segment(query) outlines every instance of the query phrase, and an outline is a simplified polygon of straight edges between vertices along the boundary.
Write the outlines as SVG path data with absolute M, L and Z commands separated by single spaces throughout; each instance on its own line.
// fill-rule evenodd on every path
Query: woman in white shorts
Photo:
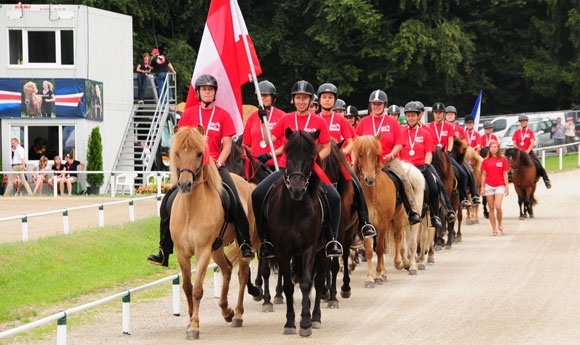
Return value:
M 482 173 L 482 181 L 481 194 L 485 195 L 489 209 L 489 219 L 492 226 L 492 236 L 497 236 L 498 232 L 505 236 L 505 232 L 502 225 L 503 212 L 502 211 L 502 203 L 504 195 L 509 195 L 508 182 L 508 174 L 509 166 L 506 158 L 501 154 L 500 143 L 496 141 L 492 141 L 489 146 L 489 151 L 483 162 L 481 167 Z

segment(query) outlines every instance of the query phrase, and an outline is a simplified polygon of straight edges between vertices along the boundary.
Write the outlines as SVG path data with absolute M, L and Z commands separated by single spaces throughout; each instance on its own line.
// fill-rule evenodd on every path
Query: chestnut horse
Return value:
M 504 155 L 508 161 L 510 167 L 512 182 L 518 195 L 518 202 L 520 213 L 519 219 L 532 218 L 534 217 L 533 210 L 533 205 L 537 205 L 537 201 L 534 196 L 536 188 L 536 184 L 539 179 L 536 172 L 536 167 L 529 155 L 524 151 L 517 148 L 509 148 L 505 150 Z
M 29 116 L 41 116 L 42 96 L 38 95 L 38 90 L 37 86 L 34 82 L 30 81 L 23 85 L 24 102 L 26 110 L 26 114 Z
M 177 184 L 178 192 L 172 205 L 170 225 L 171 236 L 175 244 L 177 257 L 183 277 L 183 289 L 187 299 L 190 320 L 186 333 L 186 339 L 199 339 L 199 318 L 200 302 L 203 295 L 203 284 L 210 258 L 217 264 L 222 275 L 222 287 L 218 302 L 222 315 L 227 322 L 233 321 L 232 326 L 242 327 L 244 287 L 249 277 L 249 261 L 239 260 L 239 272 L 238 276 L 240 285 L 235 313 L 228 305 L 228 293 L 233 264 L 241 255 L 238 245 L 234 244 L 226 255 L 223 247 L 235 240 L 234 225 L 226 222 L 225 214 L 220 195 L 222 191 L 222 182 L 217 168 L 210 160 L 202 127 L 194 128 L 181 127 L 174 136 L 171 151 L 171 166 L 172 178 Z M 251 201 L 251 189 L 247 182 L 239 176 L 231 174 L 249 221 L 252 244 L 260 243 L 256 233 Z M 197 261 L 196 279 L 193 287 L 191 280 L 191 259 L 195 254 Z M 223 237 L 223 243 L 215 240 Z
M 403 248 L 404 238 L 408 224 L 407 214 L 402 203 L 397 200 L 397 190 L 394 181 L 382 171 L 382 150 L 379 138 L 367 135 L 356 138 L 353 151 L 356 158 L 354 169 L 361 183 L 368 207 L 370 220 L 377 230 L 375 251 L 377 255 L 376 276 L 373 274 L 372 263 L 373 252 L 372 247 L 372 239 L 365 239 L 365 254 L 367 265 L 367 276 L 364 287 L 372 287 L 376 284 L 382 284 L 387 278 L 384 255 L 386 251 L 386 241 L 388 236 L 394 240 L 394 265 L 396 269 L 408 268 L 411 274 L 416 274 L 417 236 L 419 228 L 419 223 L 410 228 L 411 235 L 407 239 L 408 250 Z M 417 182 L 420 186 L 416 190 L 415 196 L 417 203 L 422 204 L 424 189 L 424 179 L 420 171 L 415 168 L 417 175 Z M 406 178 L 412 178 L 413 174 Z

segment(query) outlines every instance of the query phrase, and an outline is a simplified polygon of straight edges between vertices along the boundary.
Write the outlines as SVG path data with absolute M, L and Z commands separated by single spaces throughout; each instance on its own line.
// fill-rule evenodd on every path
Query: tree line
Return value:
M 367 0 L 238 0 L 264 73 L 258 78 L 271 80 L 278 88 L 278 107 L 289 109 L 289 91 L 295 80 L 306 79 L 316 86 L 329 81 L 339 86 L 339 98 L 360 108 L 366 107 L 370 91 L 381 88 L 387 92 L 391 104 L 403 105 L 409 100 L 420 100 L 427 105 L 439 101 L 457 106 L 460 117 L 470 112 L 480 89 L 484 90 L 482 109 L 483 114 L 495 114 L 567 109 L 580 102 L 580 0 L 405 0 L 391 1 Z M 98 0 L 68 1 L 58 0 L 59 4 L 81 4 L 130 15 L 133 19 L 135 64 L 140 54 L 157 45 L 170 59 L 178 72 L 179 97 L 183 100 L 187 93 L 209 6 L 210 0 Z M 244 86 L 244 103 L 256 104 L 253 85 Z

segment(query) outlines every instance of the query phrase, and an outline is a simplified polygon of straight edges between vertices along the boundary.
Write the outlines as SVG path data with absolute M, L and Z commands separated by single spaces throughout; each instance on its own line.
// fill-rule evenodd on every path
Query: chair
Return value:
M 157 183 L 157 172 L 155 172 L 147 175 L 145 182 L 145 185 L 156 185 Z M 162 183 L 169 183 L 171 176 L 169 172 L 160 172 L 161 180 Z
M 134 173 L 122 173 L 118 175 L 116 175 L 115 180 L 116 178 L 115 185 L 116 190 L 117 192 L 119 186 L 121 186 L 121 191 L 120 193 L 124 194 L 125 192 L 125 187 L 128 187 L 130 196 L 133 196 L 135 183 L 136 174 Z

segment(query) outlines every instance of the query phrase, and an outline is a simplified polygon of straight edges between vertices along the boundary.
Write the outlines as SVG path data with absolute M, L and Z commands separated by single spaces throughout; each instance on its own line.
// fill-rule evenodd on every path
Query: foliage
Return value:
M 102 140 L 99 127 L 94 127 L 91 132 L 88 139 L 88 143 L 86 159 L 87 161 L 86 167 L 88 171 L 103 171 L 103 151 Z M 94 174 L 87 174 L 86 179 L 87 183 L 91 186 L 95 187 L 99 187 L 103 185 L 104 181 L 104 173 L 96 173 Z

